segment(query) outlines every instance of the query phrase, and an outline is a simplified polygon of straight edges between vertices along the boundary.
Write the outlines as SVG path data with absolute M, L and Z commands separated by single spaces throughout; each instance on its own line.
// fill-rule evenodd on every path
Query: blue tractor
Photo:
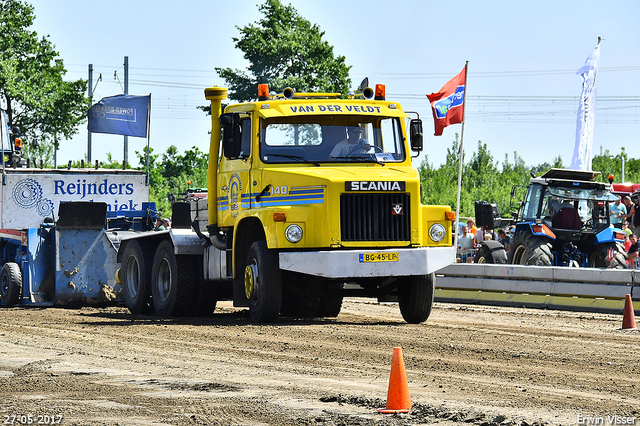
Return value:
M 510 264 L 548 266 L 587 267 L 627 269 L 626 254 L 624 248 L 624 233 L 610 224 L 609 204 L 619 198 L 611 193 L 611 185 L 593 180 L 601 173 L 597 172 L 560 169 L 551 169 L 539 177 L 534 177 L 530 180 L 524 202 L 520 204 L 519 210 L 515 219 L 515 227 L 507 259 Z

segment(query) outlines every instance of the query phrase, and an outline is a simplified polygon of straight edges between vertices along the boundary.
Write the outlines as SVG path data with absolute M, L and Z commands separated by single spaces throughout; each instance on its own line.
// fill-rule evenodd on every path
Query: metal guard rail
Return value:
M 640 312 L 640 270 L 611 270 L 592 268 L 544 267 L 513 265 L 471 264 L 457 263 L 448 266 L 437 272 L 435 300 L 439 302 L 465 303 L 570 310 L 587 312 L 622 313 L 624 308 L 624 299 L 626 294 L 631 294 L 634 305 L 634 311 Z

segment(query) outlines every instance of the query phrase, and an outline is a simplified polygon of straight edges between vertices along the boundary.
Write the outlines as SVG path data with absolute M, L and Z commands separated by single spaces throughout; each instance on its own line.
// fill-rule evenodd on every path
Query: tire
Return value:
M 217 303 L 215 288 L 215 283 L 211 281 L 204 281 L 203 260 L 201 256 L 193 259 L 195 264 L 194 269 L 196 276 L 196 315 L 201 316 L 210 316 L 215 310 Z
M 334 318 L 338 316 L 341 310 L 343 299 L 343 295 L 328 295 L 320 298 L 319 304 L 316 311 L 316 316 L 321 317 Z M 343 283 L 332 283 L 328 288 L 333 291 L 340 291 L 343 287 Z
M 151 303 L 151 288 L 150 284 L 152 265 L 153 260 L 150 255 L 145 255 L 138 241 L 130 241 L 124 249 L 121 271 L 121 281 L 123 297 L 126 305 L 132 314 L 136 315 L 141 313 L 146 314 L 151 313 L 153 310 Z
M 506 252 L 501 244 L 497 242 L 493 242 L 493 244 L 489 244 L 488 242 L 483 242 L 478 249 L 474 258 L 474 263 L 502 264 L 507 263 L 507 257 Z
M 426 321 L 430 315 L 433 306 L 435 282 L 435 273 L 421 276 L 402 277 L 399 281 L 398 288 L 398 298 L 400 311 L 405 321 L 411 324 L 417 324 Z
M 305 295 L 301 295 L 290 292 L 283 293 L 282 298 L 280 314 L 284 316 L 296 318 L 311 318 L 318 316 L 317 313 L 321 298 L 319 296 Z
M 0 305 L 9 307 L 17 305 L 20 301 L 22 294 L 22 274 L 19 265 L 13 262 L 9 262 L 4 265 L 0 273 Z
M 629 269 L 626 262 L 627 256 L 622 245 L 614 242 L 615 243 L 600 244 L 594 247 L 594 250 L 589 255 L 589 266 L 597 268 L 618 269 Z M 614 250 L 614 256 L 612 260 L 608 262 L 609 252 L 610 248 Z
M 249 308 L 251 316 L 254 322 L 259 323 L 275 322 L 278 318 L 280 311 L 282 300 L 282 274 L 279 268 L 278 254 L 277 251 L 268 249 L 266 241 L 260 240 L 253 243 L 249 250 L 246 263 L 244 280 L 245 288 L 249 302 Z
M 509 252 L 508 263 L 513 264 L 540 266 L 552 266 L 553 260 L 552 245 L 547 239 L 537 236 L 525 231 L 521 231 L 516 233 Z
M 155 311 L 160 316 L 166 317 L 171 316 L 182 316 L 195 313 L 194 305 L 196 281 L 195 261 L 194 256 L 176 256 L 171 242 L 167 240 L 161 242 L 156 251 L 153 262 L 151 283 L 152 291 L 152 299 Z

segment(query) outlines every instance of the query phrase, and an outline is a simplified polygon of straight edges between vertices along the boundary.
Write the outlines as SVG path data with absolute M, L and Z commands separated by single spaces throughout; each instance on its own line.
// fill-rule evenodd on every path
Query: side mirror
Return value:
M 410 142 L 412 151 L 421 152 L 423 148 L 423 130 L 422 123 L 421 119 L 412 119 L 410 122 Z
M 238 158 L 241 151 L 241 147 L 242 135 L 240 121 L 240 115 L 237 113 L 228 113 L 220 115 L 220 121 L 222 129 L 222 144 L 224 156 L 229 159 Z

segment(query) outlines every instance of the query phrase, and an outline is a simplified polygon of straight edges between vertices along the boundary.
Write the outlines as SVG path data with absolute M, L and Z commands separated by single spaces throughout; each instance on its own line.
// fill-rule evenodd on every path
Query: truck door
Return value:
M 218 177 L 218 223 L 220 227 L 233 226 L 236 218 L 242 210 L 247 210 L 250 206 L 251 182 L 251 141 L 252 137 L 251 124 L 251 114 L 244 114 L 241 118 L 241 131 L 242 145 L 240 153 L 237 158 L 226 158 L 221 162 Z

